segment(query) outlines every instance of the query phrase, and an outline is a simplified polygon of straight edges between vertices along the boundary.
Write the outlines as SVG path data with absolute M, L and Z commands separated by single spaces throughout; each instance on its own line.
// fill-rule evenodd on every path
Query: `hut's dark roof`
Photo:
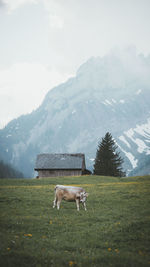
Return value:
M 38 154 L 37 157 L 35 166 L 35 170 L 42 169 L 82 169 L 82 168 L 85 163 L 85 161 L 84 154 Z

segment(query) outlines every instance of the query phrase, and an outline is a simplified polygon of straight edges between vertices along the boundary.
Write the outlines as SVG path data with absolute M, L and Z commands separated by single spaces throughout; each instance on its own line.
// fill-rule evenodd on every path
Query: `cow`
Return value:
M 60 185 L 56 185 L 55 190 L 55 197 L 53 203 L 53 207 L 54 209 L 57 204 L 57 208 L 59 211 L 61 201 L 63 200 L 68 201 L 76 201 L 77 211 L 79 211 L 79 207 L 80 203 L 82 203 L 84 207 L 85 210 L 87 210 L 86 207 L 86 199 L 88 195 L 82 187 L 68 186 Z

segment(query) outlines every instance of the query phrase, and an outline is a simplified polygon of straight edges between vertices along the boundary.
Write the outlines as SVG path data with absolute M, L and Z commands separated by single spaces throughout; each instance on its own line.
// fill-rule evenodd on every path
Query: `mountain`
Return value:
M 115 139 L 121 152 L 121 155 L 124 159 L 124 168 L 127 173 L 136 175 L 150 173 L 150 107 L 149 103 L 150 97 L 150 56 L 138 55 L 134 48 L 129 48 L 123 51 L 116 50 L 103 57 L 92 57 L 78 69 L 76 76 L 71 78 L 66 82 L 56 87 L 49 91 L 39 108 L 30 114 L 22 116 L 10 122 L 4 129 L 0 130 L 0 159 L 9 162 L 23 172 L 26 177 L 32 177 L 34 173 L 35 158 L 38 153 L 85 153 L 87 168 L 92 169 L 98 143 L 106 132 L 110 132 Z

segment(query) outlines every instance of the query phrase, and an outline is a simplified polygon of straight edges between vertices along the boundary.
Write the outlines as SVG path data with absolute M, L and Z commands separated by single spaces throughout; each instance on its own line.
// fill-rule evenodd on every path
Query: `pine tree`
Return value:
M 95 162 L 94 167 L 94 174 L 99 175 L 110 176 L 121 177 L 125 175 L 125 173 L 123 173 L 122 168 L 123 159 L 120 157 L 120 153 L 115 151 L 118 148 L 110 133 L 108 131 L 103 139 L 102 137 L 102 141 L 98 144 L 98 148 L 96 154 Z

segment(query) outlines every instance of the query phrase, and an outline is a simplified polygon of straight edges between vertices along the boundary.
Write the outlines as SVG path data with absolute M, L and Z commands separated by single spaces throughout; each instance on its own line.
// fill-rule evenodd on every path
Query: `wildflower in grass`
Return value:
M 28 237 L 32 237 L 32 234 L 28 234 Z
M 24 234 L 24 236 L 31 237 L 32 237 L 32 234 Z
M 8 246 L 7 251 L 10 251 L 10 248 Z
M 115 224 L 116 226 L 120 225 L 120 222 L 116 222 Z
M 119 249 L 115 249 L 115 252 L 118 253 L 119 251 Z
M 51 219 L 49 223 L 50 224 L 52 224 L 53 223 Z
M 69 266 L 73 266 L 74 262 L 73 261 L 69 261 Z
M 140 250 L 138 251 L 139 255 L 143 256 L 144 255 L 142 251 Z
M 109 248 L 108 247 L 108 251 L 111 251 L 113 249 Z

